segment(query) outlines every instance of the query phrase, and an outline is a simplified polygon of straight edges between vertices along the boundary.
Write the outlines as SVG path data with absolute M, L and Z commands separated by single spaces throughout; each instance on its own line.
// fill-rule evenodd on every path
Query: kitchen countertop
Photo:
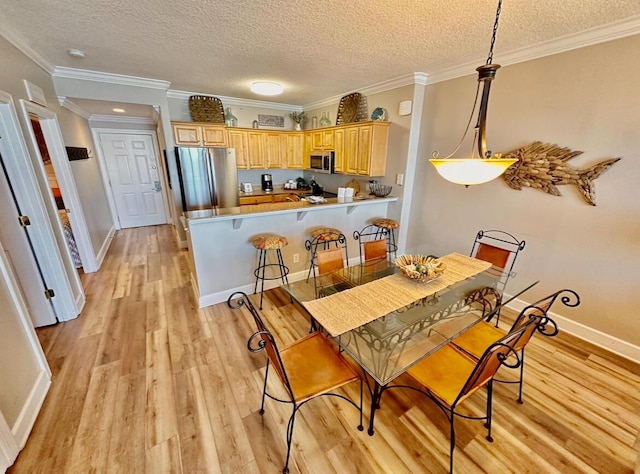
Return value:
M 397 201 L 398 197 L 390 196 L 382 198 L 368 195 L 351 198 L 327 198 L 325 203 L 312 204 L 310 201 L 287 202 L 273 203 L 253 205 L 245 205 L 237 207 L 225 208 L 218 208 L 201 210 L 187 211 L 183 215 L 188 222 L 193 224 L 201 222 L 229 220 L 230 219 L 238 219 L 267 214 L 278 214 L 296 212 L 308 212 L 322 209 L 348 207 L 386 202 L 390 202 Z M 240 193 L 247 195 L 254 195 L 256 194 Z

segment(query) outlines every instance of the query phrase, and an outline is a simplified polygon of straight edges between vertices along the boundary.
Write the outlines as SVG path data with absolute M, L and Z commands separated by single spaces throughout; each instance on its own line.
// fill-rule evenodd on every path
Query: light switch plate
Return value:
M 401 101 L 399 104 L 399 109 L 398 113 L 401 117 L 402 116 L 410 115 L 412 110 L 412 101 L 410 100 L 404 100 L 406 101 Z
M 397 174 L 396 177 L 396 184 L 401 186 L 403 185 L 404 175 L 402 174 Z

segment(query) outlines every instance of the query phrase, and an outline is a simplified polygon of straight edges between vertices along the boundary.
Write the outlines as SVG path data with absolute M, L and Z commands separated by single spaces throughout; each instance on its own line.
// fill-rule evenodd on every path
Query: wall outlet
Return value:
M 397 174 L 396 177 L 396 184 L 401 186 L 403 185 L 404 175 L 402 174 Z
M 295 253 L 294 255 L 293 253 L 293 262 L 295 263 L 299 263 L 300 258 L 299 253 Z

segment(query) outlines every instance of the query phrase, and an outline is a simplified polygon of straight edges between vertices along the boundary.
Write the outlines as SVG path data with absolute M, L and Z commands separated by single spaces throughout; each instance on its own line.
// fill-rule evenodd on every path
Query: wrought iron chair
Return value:
M 376 259 L 387 258 L 389 244 L 386 235 L 386 230 L 373 224 L 365 226 L 361 231 L 354 231 L 353 238 L 359 243 L 360 257 L 360 263 L 362 263 Z
M 301 339 L 286 347 L 279 349 L 273 336 L 246 294 L 237 291 L 228 298 L 228 306 L 235 309 L 245 306 L 253 316 L 258 330 L 250 337 L 246 347 L 254 354 L 265 350 L 267 359 L 260 414 L 263 415 L 266 396 L 276 401 L 293 404 L 293 410 L 287 425 L 287 451 L 283 473 L 289 473 L 288 468 L 295 420 L 298 410 L 308 402 L 321 396 L 330 396 L 344 399 L 360 412 L 358 430 L 363 431 L 363 416 L 362 412 L 363 396 L 363 381 L 323 333 L 316 332 Z M 286 392 L 287 399 L 281 399 L 267 392 L 268 371 L 272 365 Z M 356 381 L 360 381 L 360 399 L 358 404 L 345 396 L 333 391 L 347 384 Z
M 534 317 L 540 319 L 536 329 L 542 336 L 551 337 L 557 335 L 559 331 L 556 323 L 547 315 L 558 297 L 566 307 L 577 307 L 581 302 L 578 294 L 572 290 L 562 289 L 524 308 L 515 320 L 509 332 L 510 333 L 517 331 Z M 485 321 L 481 321 L 459 336 L 452 341 L 454 345 L 477 360 L 481 357 L 487 347 L 506 336 L 504 332 Z M 514 349 L 519 352 L 520 362 L 520 369 L 519 380 L 513 381 L 494 379 L 498 382 L 505 383 L 519 383 L 518 403 L 523 404 L 522 394 L 523 390 L 525 351 L 526 345 L 535 332 L 535 331 L 519 339 Z
M 314 278 L 314 287 L 317 298 L 325 297 L 353 286 L 345 279 L 340 279 L 334 272 L 345 268 L 343 253 L 343 249 L 339 247 L 325 250 L 319 250 L 316 252 L 317 274 Z M 311 321 L 310 333 L 317 330 L 317 324 L 312 316 Z
M 500 230 L 479 230 L 473 244 L 470 256 L 489 262 L 503 273 L 503 278 L 495 295 L 497 299 L 495 304 L 499 307 L 495 314 L 495 326 L 499 327 L 500 311 L 499 306 L 501 305 L 502 291 L 506 285 L 509 277 L 513 274 L 513 269 L 519 252 L 525 248 L 525 240 L 521 241 L 511 234 Z
M 341 230 L 328 227 L 319 227 L 312 231 L 309 239 L 305 241 L 305 249 L 310 252 L 310 264 L 307 276 L 307 281 L 311 275 L 316 276 L 317 258 L 317 254 L 319 250 L 329 250 L 332 246 L 335 248 L 344 248 L 345 253 L 348 263 L 348 253 L 346 237 Z
M 384 387 L 382 391 L 393 388 L 407 388 L 420 392 L 434 401 L 447 417 L 450 423 L 450 472 L 453 474 L 455 441 L 455 417 L 476 420 L 484 420 L 487 431 L 486 440 L 493 442 L 491 434 L 493 391 L 493 379 L 499 368 L 503 365 L 515 368 L 521 363 L 515 347 L 519 340 L 528 332 L 534 331 L 539 320 L 535 317 L 517 331 L 509 333 L 500 340 L 487 348 L 479 360 L 473 360 L 450 343 L 444 346 L 412 367 L 406 372 L 421 386 L 395 385 Z M 479 417 L 461 414 L 457 410 L 458 406 L 483 386 L 487 387 L 487 400 L 485 416 Z

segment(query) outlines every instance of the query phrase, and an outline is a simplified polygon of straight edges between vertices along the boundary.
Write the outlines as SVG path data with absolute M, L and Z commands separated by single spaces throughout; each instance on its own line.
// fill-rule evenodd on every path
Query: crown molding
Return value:
M 66 97 L 62 96 L 58 96 L 58 100 L 60 105 L 65 108 L 78 115 L 88 120 L 89 120 L 91 114 Z
M 216 98 L 220 99 L 225 106 L 230 106 L 249 107 L 271 109 L 289 111 L 301 111 L 302 107 L 295 105 L 249 99 L 245 99 L 226 96 L 215 95 Z M 201 95 L 214 97 L 214 95 L 171 89 L 167 91 L 167 98 L 172 99 L 187 100 L 194 95 Z
M 410 85 L 421 84 L 425 85 L 427 82 L 428 74 L 420 72 L 416 72 L 398 77 L 369 86 L 361 88 L 356 91 L 366 96 L 391 90 Z M 342 97 L 354 91 L 350 91 L 328 98 L 306 104 L 301 108 L 306 109 L 314 109 L 328 106 L 339 102 Z
M 52 76 L 55 66 L 46 58 L 33 49 L 30 45 L 26 43 L 20 35 L 12 28 L 0 21 L 0 35 L 4 36 L 6 40 L 34 62 L 36 64 Z
M 75 79 L 121 85 L 141 87 L 153 89 L 168 90 L 170 82 L 162 80 L 102 72 L 80 69 L 56 66 L 52 75 L 55 78 Z
M 98 122 L 125 123 L 142 125 L 157 124 L 152 118 L 140 117 L 127 116 L 117 115 L 113 115 L 91 114 L 89 118 L 89 122 Z
M 504 66 L 516 64 L 562 53 L 581 48 L 640 34 L 640 14 L 623 20 L 551 40 L 502 54 L 497 59 L 499 64 Z M 478 60 L 446 69 L 430 75 L 428 79 L 428 84 L 436 83 L 469 75 L 475 75 L 477 66 L 486 63 L 483 58 Z

